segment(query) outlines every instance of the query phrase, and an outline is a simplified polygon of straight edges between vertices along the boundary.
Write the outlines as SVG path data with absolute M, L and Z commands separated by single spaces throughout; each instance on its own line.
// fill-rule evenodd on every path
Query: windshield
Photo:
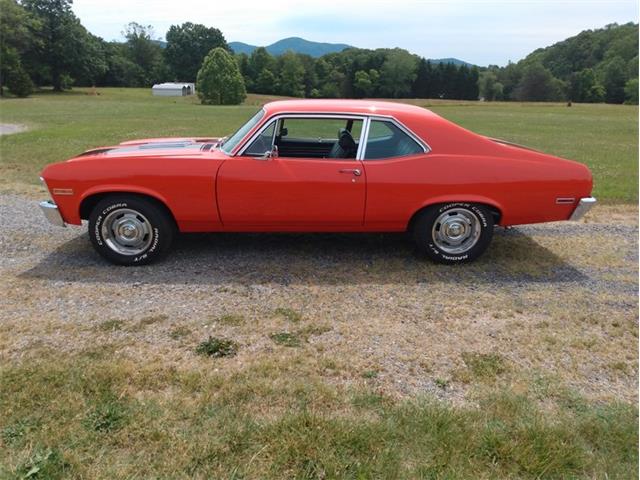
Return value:
M 233 150 L 236 146 L 255 125 L 261 120 L 265 113 L 264 110 L 261 109 L 248 121 L 236 131 L 233 135 L 226 139 L 220 149 L 225 153 L 229 155 Z

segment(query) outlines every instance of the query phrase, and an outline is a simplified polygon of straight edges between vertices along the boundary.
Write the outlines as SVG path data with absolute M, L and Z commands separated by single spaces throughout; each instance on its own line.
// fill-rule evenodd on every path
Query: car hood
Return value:
M 126 141 L 114 146 L 101 147 L 88 150 L 72 159 L 73 160 L 80 160 L 89 157 L 158 156 L 192 156 L 201 153 L 208 152 L 217 147 L 222 139 L 217 137 L 167 137 L 165 138 L 155 138 Z

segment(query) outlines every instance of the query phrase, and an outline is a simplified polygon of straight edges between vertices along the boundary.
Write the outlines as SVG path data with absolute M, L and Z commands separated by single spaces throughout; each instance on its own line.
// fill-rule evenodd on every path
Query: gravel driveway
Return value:
M 56 228 L 47 224 L 32 198 L 0 194 L 0 267 L 4 284 L 0 298 L 0 359 L 16 362 L 43 352 L 75 353 L 103 345 L 132 358 L 157 358 L 185 369 L 194 361 L 194 346 L 209 335 L 232 338 L 241 344 L 238 356 L 222 360 L 218 367 L 237 372 L 256 361 L 303 352 L 324 380 L 347 385 L 365 381 L 398 398 L 424 392 L 464 403 L 474 383 L 465 373 L 463 354 L 470 352 L 498 354 L 508 365 L 508 382 L 537 375 L 555 379 L 591 398 L 637 401 L 638 224 L 635 207 L 598 207 L 584 223 L 561 223 L 496 230 L 494 242 L 482 260 L 471 265 L 447 267 L 416 258 L 404 235 L 329 235 L 219 234 L 182 236 L 167 260 L 155 265 L 134 268 L 116 267 L 103 262 L 91 249 L 84 227 Z M 291 349 L 275 344 L 269 335 L 281 331 L 306 332 L 302 346 Z

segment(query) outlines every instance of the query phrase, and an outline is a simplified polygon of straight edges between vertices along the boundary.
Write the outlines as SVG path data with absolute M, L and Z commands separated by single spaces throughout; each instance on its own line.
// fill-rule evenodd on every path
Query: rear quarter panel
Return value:
M 557 197 L 572 197 L 577 199 L 589 195 L 591 190 L 591 176 L 587 168 L 581 164 L 536 153 L 524 153 L 517 158 L 489 156 L 439 154 L 432 152 L 427 154 L 383 160 L 364 161 L 367 178 L 367 202 L 365 220 L 367 227 L 385 229 L 404 229 L 415 212 L 428 205 L 456 201 L 466 201 L 491 205 L 501 212 L 500 225 L 510 225 L 565 220 L 569 217 L 576 205 L 556 205 Z

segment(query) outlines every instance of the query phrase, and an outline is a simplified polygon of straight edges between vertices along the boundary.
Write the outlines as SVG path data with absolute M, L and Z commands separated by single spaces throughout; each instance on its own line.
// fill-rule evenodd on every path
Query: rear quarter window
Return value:
M 416 154 L 423 153 L 424 151 L 423 147 L 400 128 L 391 121 L 372 120 L 370 125 L 364 158 L 366 160 L 372 160 L 399 157 Z

